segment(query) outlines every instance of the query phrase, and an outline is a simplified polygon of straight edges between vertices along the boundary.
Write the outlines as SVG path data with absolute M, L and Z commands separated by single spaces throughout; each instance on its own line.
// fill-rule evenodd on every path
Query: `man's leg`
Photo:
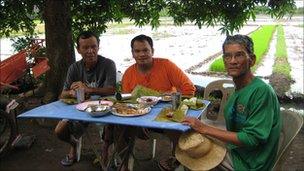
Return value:
M 65 142 L 69 143 L 70 135 L 69 136 L 68 124 L 68 120 L 62 120 L 61 122 L 60 120 L 56 126 L 54 131 L 56 136 L 61 140 Z
M 69 126 L 70 122 L 67 120 L 62 120 L 61 122 L 60 120 L 55 129 L 55 133 L 58 138 L 63 141 L 70 144 L 71 146 L 69 152 L 61 162 L 63 165 L 67 166 L 72 165 L 74 161 L 76 158 L 76 152 L 75 145 L 76 147 L 76 142 L 74 141 L 73 140 L 71 136 L 70 125 Z
M 67 166 L 72 165 L 75 160 L 76 162 L 76 147 L 77 143 L 79 144 L 78 140 L 82 135 L 84 133 L 84 129 L 89 125 L 87 123 L 73 122 L 71 122 L 67 120 L 61 120 L 57 125 L 55 129 L 55 133 L 59 139 L 70 144 L 71 145 L 69 153 L 61 162 L 63 165 Z
M 109 157 L 109 147 L 113 142 L 112 131 L 114 130 L 114 126 L 112 125 L 102 125 L 103 129 L 102 134 L 100 131 L 99 133 L 101 134 L 102 148 L 101 152 L 102 162 L 105 167 L 108 167 Z

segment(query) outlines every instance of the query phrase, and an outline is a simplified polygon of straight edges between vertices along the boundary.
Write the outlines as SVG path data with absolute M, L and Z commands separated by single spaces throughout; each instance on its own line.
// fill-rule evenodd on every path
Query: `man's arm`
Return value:
M 167 71 L 169 74 L 169 78 L 170 78 L 172 82 L 174 87 L 176 87 L 178 91 L 179 91 L 184 95 L 188 95 L 193 96 L 195 92 L 195 88 L 192 82 L 191 81 L 183 71 L 175 64 L 169 60 L 168 60 L 166 65 L 167 69 Z
M 109 95 L 113 95 L 115 92 L 115 87 L 109 87 L 99 88 L 95 88 L 87 87 L 85 90 L 86 93 L 91 94 L 105 96 Z
M 133 68 L 132 66 L 130 67 L 124 72 L 121 83 L 122 88 L 122 92 L 125 93 L 131 93 L 133 88 L 135 87 L 131 87 L 131 85 L 133 82 L 131 78 L 133 77 L 134 78 L 137 76 L 131 74 L 135 72 L 133 72 Z
M 60 95 L 59 94 L 59 98 L 76 98 L 76 94 L 75 90 L 70 89 L 71 85 L 74 82 L 71 80 L 74 80 L 72 72 L 73 73 L 75 73 L 75 66 L 76 64 L 75 63 L 70 66 L 69 67 L 67 72 L 66 77 L 64 84 L 63 89 Z
M 212 137 L 216 138 L 223 141 L 227 143 L 232 143 L 238 146 L 242 146 L 243 145 L 241 141 L 240 142 L 238 138 L 236 132 L 234 132 L 223 130 L 205 124 L 196 118 L 190 117 L 186 117 L 182 123 L 188 125 L 194 129 L 196 131 L 202 134 L 208 135 Z
M 102 88 L 96 87 L 98 88 L 89 87 L 84 83 L 80 81 L 76 82 L 73 82 L 70 88 L 70 90 L 63 91 L 63 94 L 66 95 L 70 95 L 74 93 L 75 95 L 75 90 L 81 88 L 83 88 L 85 93 L 91 95 L 103 95 L 103 96 L 107 95 L 111 95 L 115 93 L 115 88 L 113 87 L 106 87 Z

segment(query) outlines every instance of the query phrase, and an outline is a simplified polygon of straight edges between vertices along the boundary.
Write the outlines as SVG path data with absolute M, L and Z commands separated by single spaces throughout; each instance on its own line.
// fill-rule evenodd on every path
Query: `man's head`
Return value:
M 255 63 L 256 57 L 254 53 L 254 47 L 253 42 L 251 38 L 245 35 L 238 35 L 240 34 L 232 36 L 227 36 L 227 37 L 224 42 L 222 47 L 223 53 L 223 59 L 228 75 L 232 76 L 233 78 L 237 78 L 252 72 L 250 70 L 250 69 Z
M 89 68 L 93 66 L 97 63 L 97 56 L 99 48 L 99 39 L 97 35 L 92 32 L 88 31 L 87 31 L 80 33 L 80 34 L 77 38 L 77 50 L 78 52 L 82 57 L 87 68 L 88 66 Z
M 136 63 L 143 66 L 144 68 L 147 64 L 149 67 L 152 63 L 152 57 L 154 53 L 153 44 L 152 38 L 148 36 L 141 34 L 143 35 L 139 35 L 133 38 L 131 42 L 131 49 L 133 57 L 136 61 Z

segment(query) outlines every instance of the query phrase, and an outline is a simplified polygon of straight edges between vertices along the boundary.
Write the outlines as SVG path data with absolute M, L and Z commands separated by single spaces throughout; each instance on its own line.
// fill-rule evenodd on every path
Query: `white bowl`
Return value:
M 137 101 L 139 104 L 148 105 L 156 105 L 160 99 L 159 97 L 153 96 L 143 96 L 139 98 L 138 97 Z

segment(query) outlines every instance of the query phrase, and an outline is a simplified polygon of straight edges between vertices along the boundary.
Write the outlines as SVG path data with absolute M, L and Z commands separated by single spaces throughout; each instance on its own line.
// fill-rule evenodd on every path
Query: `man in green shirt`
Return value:
M 227 143 L 228 152 L 224 160 L 219 167 L 228 170 L 271 170 L 275 162 L 277 153 L 280 133 L 282 123 L 280 116 L 280 106 L 276 95 L 271 86 L 267 84 L 257 77 L 254 76 L 250 68 L 255 64 L 256 57 L 253 51 L 253 43 L 250 37 L 243 35 L 236 35 L 227 37 L 223 45 L 223 60 L 228 74 L 232 77 L 235 84 L 236 91 L 229 98 L 226 104 L 224 112 L 227 130 L 223 130 L 205 124 L 195 118 L 186 117 L 183 123 L 189 125 L 195 130 L 201 133 L 218 139 Z

